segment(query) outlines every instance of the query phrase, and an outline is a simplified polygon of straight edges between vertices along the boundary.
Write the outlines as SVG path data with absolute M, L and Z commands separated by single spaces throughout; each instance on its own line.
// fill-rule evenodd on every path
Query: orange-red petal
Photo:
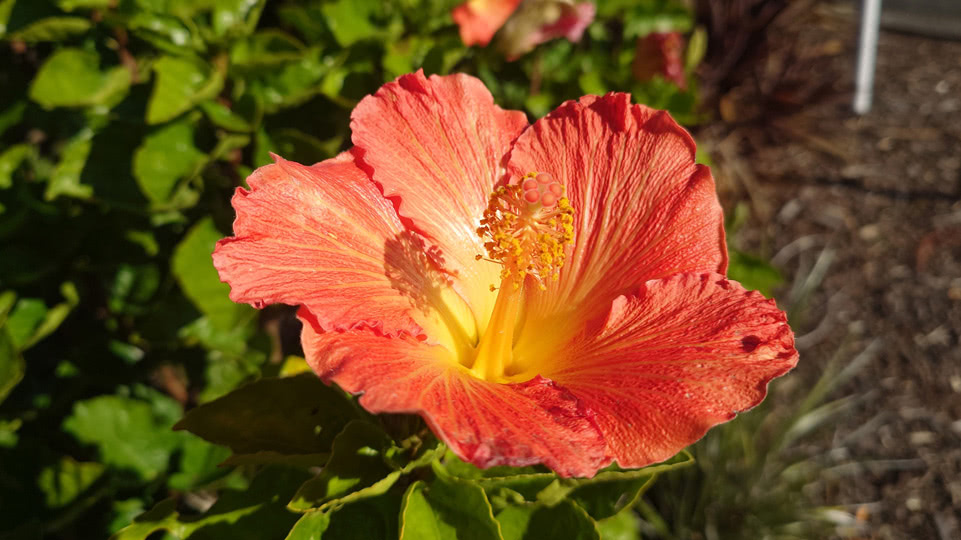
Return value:
M 648 282 L 635 294 L 616 298 L 608 315 L 569 344 L 565 357 L 558 358 L 555 367 L 543 371 L 593 411 L 606 440 L 609 454 L 623 467 L 635 468 L 666 459 L 700 438 L 712 426 L 733 419 L 736 413 L 750 409 L 763 401 L 769 381 L 793 369 L 799 357 L 784 313 L 770 300 L 716 274 L 687 274 Z
M 359 403 L 372 413 L 416 413 L 423 417 L 437 436 L 459 457 L 480 467 L 500 466 L 525 466 L 542 463 L 563 476 L 591 476 L 607 461 L 604 444 L 590 411 L 583 408 L 571 394 L 548 380 L 540 377 L 520 384 L 498 384 L 475 378 L 454 360 L 447 349 L 403 335 L 388 337 L 360 328 L 344 332 L 324 332 L 318 329 L 310 312 L 302 308 L 298 315 L 304 324 L 302 340 L 308 364 L 327 382 L 334 382 L 350 393 L 363 393 Z
M 487 286 L 499 282 L 499 266 L 474 259 L 487 253 L 476 231 L 494 185 L 501 176 L 506 155 L 512 142 L 528 124 L 523 112 L 504 110 L 494 104 L 492 96 L 480 80 L 463 74 L 425 77 L 420 70 L 383 85 L 374 95 L 364 98 L 353 111 L 351 125 L 353 142 L 363 151 L 362 161 L 370 167 L 373 180 L 382 185 L 386 196 L 399 198 L 398 211 L 437 245 L 446 268 L 458 275 L 455 285 L 478 315 L 478 323 L 483 325 L 494 301 Z
M 230 299 L 259 307 L 272 303 L 303 304 L 315 312 L 324 328 L 346 328 L 362 322 L 391 333 L 400 331 L 419 332 L 419 327 L 410 320 L 413 300 L 428 293 L 431 286 L 423 260 L 403 255 L 403 250 L 394 246 L 409 242 L 409 236 L 390 201 L 386 200 L 355 161 L 351 153 L 347 153 L 309 167 L 275 157 L 276 163 L 259 168 L 248 179 L 249 190 L 238 188 L 232 200 L 237 216 L 234 225 L 234 236 L 218 242 L 213 258 L 222 280 L 231 285 Z
M 468 46 L 477 45 L 486 46 L 520 4 L 521 0 L 469 0 L 452 9 L 452 18 L 459 27 L 460 36 L 464 44 Z
M 532 171 L 548 172 L 564 185 L 575 211 L 574 222 L 575 244 L 557 282 L 544 293 L 532 295 L 530 312 L 534 318 L 574 310 L 593 314 L 606 308 L 612 299 L 644 282 L 682 272 L 726 272 L 727 259 L 722 212 L 709 169 L 695 163 L 695 146 L 691 136 L 665 112 L 631 104 L 629 94 L 609 94 L 603 97 L 589 96 L 565 103 L 522 134 L 513 147 L 508 167 L 512 179 Z

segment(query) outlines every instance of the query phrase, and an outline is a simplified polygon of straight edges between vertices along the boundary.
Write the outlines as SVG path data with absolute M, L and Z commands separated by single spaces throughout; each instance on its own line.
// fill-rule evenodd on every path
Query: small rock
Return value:
M 917 511 L 921 510 L 922 506 L 922 500 L 918 497 L 910 497 L 904 502 L 907 508 L 912 511 Z
M 915 446 L 921 446 L 931 444 L 935 442 L 937 437 L 935 433 L 931 431 L 918 431 L 910 433 L 909 437 L 910 443 Z
M 880 237 L 880 228 L 878 224 L 871 224 L 863 226 L 859 230 L 859 235 L 861 239 L 867 242 L 872 242 L 876 240 Z

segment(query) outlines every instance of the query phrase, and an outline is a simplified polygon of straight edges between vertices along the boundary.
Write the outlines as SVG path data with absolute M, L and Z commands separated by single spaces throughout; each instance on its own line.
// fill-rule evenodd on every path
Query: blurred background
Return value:
M 773 297 L 789 313 L 802 359 L 795 373 L 776 382 L 763 406 L 712 432 L 692 448 L 697 465 L 662 476 L 624 517 L 624 539 L 961 539 L 961 40 L 961 4 L 951 0 L 885 0 L 878 46 L 873 108 L 862 116 L 851 112 L 861 5 L 851 0 L 598 0 L 582 35 L 534 40 L 522 29 L 550 22 L 542 17 L 574 8 L 571 1 L 529 0 L 487 45 L 466 46 L 450 13 L 462 2 L 445 0 L 0 0 L 0 538 L 107 538 L 162 499 L 173 496 L 184 514 L 206 511 L 223 488 L 246 489 L 250 469 L 218 466 L 230 452 L 170 427 L 191 407 L 211 400 L 252 379 L 302 369 L 296 321 L 284 306 L 258 311 L 231 303 L 209 260 L 215 241 L 231 232 L 231 192 L 273 152 L 305 164 L 324 160 L 350 146 L 349 113 L 358 100 L 400 74 L 465 72 L 481 77 L 500 105 L 540 117 L 565 100 L 610 91 L 632 92 L 635 102 L 669 110 L 697 138 L 701 161 L 711 165 L 726 212 L 732 277 Z

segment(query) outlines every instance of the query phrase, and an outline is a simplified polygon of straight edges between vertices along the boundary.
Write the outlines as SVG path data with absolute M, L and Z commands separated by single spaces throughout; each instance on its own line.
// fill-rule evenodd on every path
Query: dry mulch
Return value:
M 878 339 L 877 355 L 837 395 L 859 395 L 859 404 L 818 439 L 828 464 L 813 496 L 819 504 L 843 505 L 863 520 L 857 538 L 955 540 L 961 538 L 961 42 L 883 31 L 880 38 L 873 110 L 860 118 L 851 112 L 858 16 L 851 2 L 809 2 L 805 9 L 787 10 L 770 25 L 763 51 L 719 97 L 716 108 L 725 121 L 704 127 L 697 136 L 709 146 L 723 199 L 730 208 L 739 200 L 750 204 L 752 218 L 736 239 L 742 248 L 772 258 L 789 279 L 779 298 L 800 308 L 792 313 L 802 359 L 794 378 L 814 381 L 833 354 L 849 359 Z M 798 306 L 800 283 L 808 278 L 818 287 Z

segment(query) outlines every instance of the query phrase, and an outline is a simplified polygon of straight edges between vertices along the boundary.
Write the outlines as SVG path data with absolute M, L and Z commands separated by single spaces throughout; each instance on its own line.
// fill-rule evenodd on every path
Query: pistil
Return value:
M 522 298 L 522 287 L 515 286 L 515 277 L 507 276 L 502 280 L 488 326 L 478 345 L 473 365 L 470 370 L 479 378 L 494 381 L 502 377 L 512 361 L 513 337 Z
M 491 381 L 502 381 L 513 360 L 513 342 L 526 282 L 545 291 L 547 280 L 557 280 L 566 257 L 565 249 L 573 240 L 573 211 L 562 187 L 549 173 L 528 173 L 518 182 L 497 188 L 492 195 L 477 232 L 485 241 L 487 259 L 502 264 L 500 288 L 490 285 L 498 293 L 489 323 L 476 349 L 470 369 L 477 377 Z

